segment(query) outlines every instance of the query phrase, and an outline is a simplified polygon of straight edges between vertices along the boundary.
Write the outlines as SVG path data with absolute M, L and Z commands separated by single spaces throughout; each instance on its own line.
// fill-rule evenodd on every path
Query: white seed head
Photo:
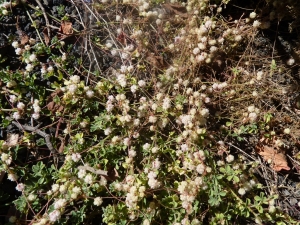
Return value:
M 246 190 L 244 188 L 240 188 L 238 191 L 239 194 L 243 196 L 244 194 L 245 196 Z
M 287 65 L 292 66 L 295 62 L 294 58 L 291 58 L 287 60 Z
M 251 12 L 249 16 L 252 20 L 253 19 L 255 18 L 257 14 L 255 12 Z
M 256 28 L 258 28 L 261 24 L 262 23 L 257 20 L 256 19 L 253 23 L 253 27 Z
M 35 54 L 31 54 L 29 57 L 29 59 L 31 62 L 35 62 L 37 58 Z
M 284 131 L 285 134 L 290 134 L 291 131 L 290 128 L 285 128 Z
M 12 46 L 16 49 L 19 47 L 19 43 L 17 41 L 13 41 L 15 42 L 12 42 Z

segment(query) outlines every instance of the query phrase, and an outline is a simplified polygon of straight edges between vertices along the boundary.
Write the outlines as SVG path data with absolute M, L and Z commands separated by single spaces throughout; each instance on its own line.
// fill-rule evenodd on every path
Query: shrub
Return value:
M 48 46 L 42 39 L 28 40 L 25 45 L 15 38 L 10 41 L 20 62 L 20 68 L 13 70 L 8 68 L 1 71 L 2 90 L 5 97 L 1 101 L 2 127 L 14 126 L 16 130 L 1 142 L 1 170 L 8 174 L 8 179 L 17 183 L 16 189 L 21 195 L 13 202 L 21 215 L 18 219 L 21 223 L 44 224 L 52 223 L 61 224 L 92 224 L 101 221 L 106 224 L 229 224 L 255 220 L 258 225 L 265 221 L 281 224 L 297 224 L 294 220 L 278 206 L 279 194 L 274 194 L 258 174 L 263 163 L 243 150 L 241 146 L 252 137 L 265 144 L 276 143 L 278 148 L 286 149 L 286 137 L 291 134 L 285 129 L 272 134 L 279 120 L 275 114 L 283 118 L 286 113 L 274 107 L 270 99 L 281 99 L 284 103 L 287 91 L 286 86 L 275 81 L 278 73 L 289 72 L 290 68 L 272 59 L 264 59 L 265 65 L 254 65 L 257 54 L 251 52 L 260 29 L 268 29 L 270 21 L 262 21 L 258 12 L 251 12 L 231 21 L 226 21 L 226 5 L 230 1 L 195 1 L 164 3 L 160 1 L 140 1 L 126 0 L 121 3 L 105 1 L 89 4 L 85 2 L 75 5 L 91 13 L 90 24 L 84 24 L 91 29 L 90 33 L 80 35 L 91 47 L 86 49 L 88 57 L 96 59 L 95 65 L 85 68 L 81 58 L 73 54 L 71 44 L 59 40 L 59 34 L 52 38 Z

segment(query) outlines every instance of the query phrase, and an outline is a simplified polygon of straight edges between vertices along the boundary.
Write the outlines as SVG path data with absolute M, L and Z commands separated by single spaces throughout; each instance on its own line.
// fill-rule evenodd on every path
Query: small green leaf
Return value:
M 240 181 L 239 177 L 235 176 L 234 175 L 233 180 L 236 184 L 237 183 Z
M 222 191 L 218 194 L 223 197 L 226 196 L 227 193 L 224 191 Z
M 232 121 L 227 121 L 226 124 L 227 127 L 231 126 L 233 124 Z

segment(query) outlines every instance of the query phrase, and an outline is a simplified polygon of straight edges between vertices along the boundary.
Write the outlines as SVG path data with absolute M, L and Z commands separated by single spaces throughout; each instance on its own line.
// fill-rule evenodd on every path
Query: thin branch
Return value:
M 47 28 L 48 34 L 49 39 L 51 39 L 50 28 L 50 24 L 48 19 L 47 14 L 43 6 L 39 0 L 35 0 L 39 6 L 43 13 L 43 17 L 44 16 Z
M 108 172 L 103 170 L 97 169 L 99 170 L 94 169 L 93 167 L 87 166 L 79 166 L 78 169 L 85 170 L 89 171 L 95 174 L 104 176 L 108 176 Z
M 247 153 L 238 147 L 230 143 L 226 142 L 226 144 L 227 144 L 232 147 L 233 147 L 238 150 L 240 151 L 247 156 L 255 161 L 258 161 L 253 157 L 251 156 Z
M 56 153 L 57 152 L 52 145 L 51 141 L 50 140 L 50 136 L 51 135 L 47 134 L 36 127 L 34 127 L 27 125 L 22 125 L 19 123 L 15 121 L 12 121 L 12 125 L 13 124 L 19 128 L 20 130 L 31 131 L 29 132 L 34 132 L 41 136 L 45 139 L 46 144 L 48 148 L 52 153 Z

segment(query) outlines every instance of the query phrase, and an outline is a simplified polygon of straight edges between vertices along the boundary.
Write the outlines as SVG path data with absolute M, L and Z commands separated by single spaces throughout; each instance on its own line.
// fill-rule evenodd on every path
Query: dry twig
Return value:
M 34 132 L 43 137 L 45 140 L 47 146 L 52 153 L 56 153 L 56 151 L 53 146 L 50 140 L 50 136 L 51 135 L 47 134 L 36 127 L 34 127 L 27 125 L 22 125 L 19 123 L 15 121 L 12 121 L 12 125 L 13 124 L 19 128 L 20 130 L 31 131 L 29 132 Z

